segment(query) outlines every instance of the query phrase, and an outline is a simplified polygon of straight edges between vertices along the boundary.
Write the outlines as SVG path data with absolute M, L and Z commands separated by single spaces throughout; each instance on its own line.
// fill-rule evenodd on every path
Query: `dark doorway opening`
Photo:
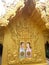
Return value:
M 0 65 L 1 65 L 2 58 L 3 46 L 4 45 L 0 44 Z
M 49 60 L 49 42 L 47 41 L 45 45 L 46 54 L 46 58 L 48 58 Z

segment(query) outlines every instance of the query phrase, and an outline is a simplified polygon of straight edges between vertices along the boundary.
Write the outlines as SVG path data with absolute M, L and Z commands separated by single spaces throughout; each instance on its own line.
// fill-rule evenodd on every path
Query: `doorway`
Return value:
M 2 59 L 2 58 L 3 46 L 4 45 L 0 44 L 0 65 L 1 65 Z
M 45 45 L 46 54 L 46 58 L 48 58 L 49 60 L 49 42 L 47 41 Z

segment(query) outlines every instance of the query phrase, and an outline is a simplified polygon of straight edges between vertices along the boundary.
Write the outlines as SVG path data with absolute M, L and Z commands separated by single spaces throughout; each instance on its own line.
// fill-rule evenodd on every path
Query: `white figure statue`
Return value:
M 0 18 L 2 15 L 3 17 L 6 12 L 6 10 L 9 6 L 10 8 L 10 5 L 14 5 L 14 6 L 20 1 L 18 0 L 0 0 Z
M 3 2 L 0 0 L 0 16 L 3 16 L 6 12 L 4 5 L 3 7 Z
M 40 0 L 40 2 L 45 3 L 46 0 Z

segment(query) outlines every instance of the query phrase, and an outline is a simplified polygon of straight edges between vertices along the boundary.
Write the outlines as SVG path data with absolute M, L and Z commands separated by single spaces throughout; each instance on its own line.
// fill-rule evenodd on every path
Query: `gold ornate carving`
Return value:
M 15 50 L 13 50 L 13 54 L 11 49 L 6 50 L 9 52 L 7 52 L 8 54 L 7 58 L 8 62 L 7 60 L 8 64 L 9 65 L 13 65 L 17 63 L 18 63 L 17 56 L 18 58 L 17 52 L 15 47 Z
M 38 49 L 38 45 L 39 45 L 38 41 L 40 37 L 39 36 L 40 36 L 38 29 L 35 26 L 33 26 L 34 23 L 32 23 L 27 21 L 26 23 L 23 19 L 17 22 L 16 22 L 16 24 L 13 23 L 13 27 L 11 23 L 11 26 L 10 26 L 11 38 L 14 41 L 15 50 L 13 50 L 13 52 L 10 49 L 8 50 L 8 63 L 10 65 L 11 64 L 12 65 L 13 64 L 13 65 L 17 63 L 20 63 L 20 64 L 26 64 L 27 63 L 28 64 L 28 63 L 33 63 L 33 62 L 42 62 L 42 54 L 41 54 L 41 49 L 40 48 Z M 29 41 L 34 49 L 34 50 L 32 49 L 32 52 L 35 52 L 31 54 L 34 56 L 31 58 L 30 59 L 28 58 L 28 59 L 26 58 L 26 59 L 21 60 L 19 59 L 19 45 L 20 45 L 20 41 L 22 42 L 23 40 L 25 42 Z M 29 41 L 29 40 L 32 40 L 32 44 L 31 41 Z M 28 53 L 28 56 L 30 53 Z M 33 45 L 35 46 L 33 47 Z M 33 45 L 32 45 L 33 42 Z M 25 39 L 27 39 L 25 40 Z M 26 40 L 28 40 L 26 41 Z M 23 53 L 22 54 L 23 55 Z M 33 31 L 32 31 L 33 30 Z M 24 40 L 23 39 L 24 39 Z M 17 60 L 17 61 L 16 61 Z

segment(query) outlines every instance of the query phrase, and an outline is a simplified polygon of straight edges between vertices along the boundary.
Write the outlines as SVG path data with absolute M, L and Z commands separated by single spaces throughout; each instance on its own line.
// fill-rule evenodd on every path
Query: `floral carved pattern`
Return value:
M 10 29 L 10 32 L 11 32 L 11 38 L 14 42 L 13 44 L 14 44 L 14 50 L 13 51 L 11 51 L 12 48 L 11 49 L 8 49 L 8 65 L 16 65 L 18 63 L 18 64 L 26 64 L 26 63 L 30 63 L 30 64 L 34 62 L 42 62 L 42 54 L 41 54 L 41 49 L 40 48 L 42 48 L 40 47 L 39 43 L 38 44 L 39 36 L 40 36 L 38 29 L 34 25 L 32 22 L 25 22 L 23 19 L 17 22 L 16 22 L 16 24 L 13 24 L 13 27 L 11 23 L 11 25 L 9 29 Z M 20 61 L 20 59 L 19 59 L 19 51 L 18 51 L 19 50 L 20 41 L 23 41 L 23 39 L 25 39 L 26 37 L 27 41 L 31 42 L 32 41 L 32 43 L 31 44 L 34 49 L 34 50 L 31 51 L 35 53 L 32 54 L 33 56 L 30 60 L 29 59 L 24 59 L 24 60 Z M 28 55 L 30 55 L 30 53 L 28 52 Z M 24 53 L 21 53 L 22 56 Z M 39 49 L 38 49 L 38 45 L 39 45 Z M 39 57 L 41 58 L 39 59 Z M 28 40 L 31 40 L 31 41 Z M 20 25 L 20 24 L 22 24 Z M 32 43 L 34 43 L 32 44 Z M 35 45 L 33 46 L 33 45 Z M 25 42 L 25 41 L 24 41 Z

